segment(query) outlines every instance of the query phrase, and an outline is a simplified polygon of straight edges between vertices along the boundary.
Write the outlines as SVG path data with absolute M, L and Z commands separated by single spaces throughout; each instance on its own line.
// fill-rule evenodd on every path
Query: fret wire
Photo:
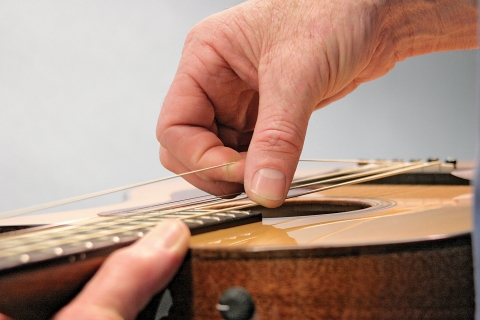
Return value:
M 30 233 L 22 234 L 21 237 L 10 237 L 6 239 L 2 239 L 0 242 L 0 250 L 3 250 L 2 247 L 16 246 L 17 244 L 16 243 L 24 244 L 26 243 L 37 242 L 45 235 L 49 237 L 50 238 L 56 238 L 51 236 L 52 232 L 55 229 L 49 228 L 50 233 L 46 233 L 46 229 L 41 231 L 39 234 L 40 231 L 33 231 Z M 75 229 L 75 225 L 74 227 L 73 225 L 67 229 L 71 229 L 69 230 Z M 55 233 L 59 231 L 63 231 L 63 228 L 60 227 L 61 230 L 55 230 L 56 232 Z
M 45 236 L 49 239 L 55 239 L 70 238 L 78 234 L 91 231 L 102 232 L 105 230 L 103 227 L 97 225 L 96 222 L 90 222 L 87 224 L 79 224 L 71 227 L 66 230 L 61 229 L 53 233 L 48 230 L 43 230 L 29 234 L 28 237 L 24 237 L 21 239 L 11 239 L 14 241 L 23 240 L 22 245 L 30 245 L 31 243 L 35 243 L 41 240 Z M 110 226 L 118 226 L 132 222 L 132 219 L 121 219 L 122 221 L 114 224 L 110 222 Z M 0 242 L 0 248 L 6 246 L 10 246 L 11 242 L 9 238 L 5 241 Z M 137 220 L 141 221 L 141 219 L 133 219 Z M 116 219 L 114 217 L 111 221 Z M 97 219 L 94 220 L 98 221 Z
M 42 242 L 38 242 L 38 237 L 33 236 L 31 240 L 35 240 L 35 244 L 29 243 L 23 243 L 17 247 L 15 252 L 21 252 L 21 248 L 26 248 L 32 251 L 36 251 L 51 248 L 53 243 L 57 246 L 61 246 L 61 245 L 78 243 L 83 241 L 90 240 L 94 241 L 96 238 L 108 235 L 119 235 L 123 232 L 147 228 L 154 227 L 159 221 L 161 218 L 156 221 L 147 221 L 140 219 L 129 219 L 115 225 L 125 224 L 120 229 L 118 228 L 110 230 L 105 230 L 105 229 L 92 233 L 81 235 L 84 232 L 96 229 L 94 225 L 91 225 L 92 228 L 86 229 L 74 229 L 74 234 L 67 236 L 53 237 L 46 241 Z M 193 219 L 192 214 L 186 217 L 182 217 L 182 220 Z M 202 212 L 201 217 L 216 210 L 210 210 L 210 212 Z M 138 223 L 138 225 L 131 226 L 132 222 Z M 0 258 L 5 255 L 0 254 Z M 153 218 L 159 218 L 159 216 Z
M 41 232 L 58 232 L 65 229 L 70 229 L 75 228 L 75 225 L 70 222 L 65 222 L 67 223 L 47 225 L 38 227 L 34 227 L 29 229 L 20 230 L 18 234 L 15 232 L 12 234 L 0 234 L 1 242 L 0 240 L 0 245 L 6 241 L 21 239 L 31 237 L 32 233 L 38 234 Z M 92 220 L 96 218 L 88 218 L 84 220 Z M 74 221 L 77 223 L 80 221 Z
M 79 246 L 84 242 L 90 241 L 94 241 L 99 237 L 90 235 L 81 236 L 74 241 L 68 238 L 62 238 L 61 240 L 57 241 L 55 246 L 46 245 L 43 243 L 38 243 L 35 245 L 23 245 L 14 249 L 18 249 L 15 254 L 5 255 L 4 252 L 0 252 L 0 258 L 11 256 L 21 253 L 25 252 L 24 248 L 31 252 L 32 252 L 50 248 L 61 247 L 62 245 L 73 244 L 78 244 Z M 112 235 L 121 236 L 121 234 L 125 232 L 154 227 L 157 224 L 153 223 L 143 223 L 145 224 L 126 227 L 123 227 L 121 231 L 117 230 L 112 230 L 109 232 L 101 235 L 101 236 Z
M 110 227 L 125 225 L 134 221 L 142 221 L 143 217 L 125 217 L 124 216 L 117 218 L 112 218 L 108 220 L 102 221 L 103 226 L 98 224 L 98 218 L 92 219 L 95 221 L 85 221 L 86 223 L 82 224 L 72 225 L 65 228 L 62 225 L 57 231 L 55 228 L 47 229 L 25 234 L 20 238 L 15 237 L 10 239 L 5 239 L 0 242 L 0 250 L 4 247 L 9 247 L 19 242 L 23 245 L 27 245 L 38 242 L 45 238 L 49 239 L 59 239 L 72 236 L 79 233 L 92 231 L 101 232 L 103 231 L 106 225 Z
M 139 219 L 134 219 L 134 221 L 130 220 L 126 221 L 127 226 L 122 226 L 119 231 L 118 228 L 110 230 L 102 230 L 95 233 L 82 235 L 78 230 L 73 230 L 77 232 L 72 236 L 56 238 L 42 242 L 36 242 L 35 244 L 27 243 L 22 244 L 14 249 L 16 250 L 5 250 L 0 253 L 0 258 L 16 255 L 20 252 L 24 252 L 24 248 L 31 252 L 38 251 L 70 244 L 79 244 L 89 240 L 93 241 L 100 237 L 117 235 L 118 236 L 125 232 L 130 231 L 154 227 L 159 221 L 150 221 L 146 222 Z M 193 219 L 189 216 L 187 217 L 183 217 L 182 220 Z M 140 223 L 137 225 L 127 225 L 132 222 Z M 201 216 L 209 213 L 205 212 Z M 88 231 L 87 229 L 82 231 Z
M 71 237 L 79 233 L 86 232 L 94 230 L 103 230 L 103 228 L 98 226 L 98 218 L 86 220 L 84 224 L 69 225 L 64 227 L 59 225 L 58 230 L 54 228 L 36 231 L 31 233 L 27 233 L 20 238 L 14 238 L 2 240 L 0 243 L 0 247 L 9 246 L 13 242 L 23 241 L 25 245 L 32 242 L 37 242 L 46 236 L 49 239 L 53 239 L 67 237 Z M 114 225 L 127 224 L 130 220 L 125 219 L 121 219 L 122 221 Z M 115 219 L 110 219 L 110 221 L 115 220 Z M 111 227 L 115 224 L 110 224 Z M 108 222 L 106 220 L 101 222 Z M 94 220 L 93 222 L 90 220 Z
M 341 186 L 346 185 L 364 182 L 389 176 L 409 171 L 427 167 L 440 164 L 437 162 L 431 162 L 429 163 L 406 165 L 401 165 L 399 169 L 395 169 L 388 172 L 382 169 L 380 174 L 378 170 L 371 170 L 376 173 L 369 176 L 348 181 L 307 191 L 300 194 L 287 197 L 288 199 Z M 181 220 L 192 219 L 214 213 L 218 213 L 251 207 L 258 204 L 251 202 L 246 204 L 242 204 L 235 206 L 222 209 L 211 210 L 207 210 L 200 213 L 185 217 L 180 218 Z M 194 207 L 192 206 L 185 208 L 179 208 L 175 210 L 167 210 L 161 213 L 148 215 L 148 217 L 161 217 L 165 215 L 188 210 L 202 208 L 212 204 L 210 203 Z M 142 229 L 152 227 L 157 223 L 153 222 L 149 223 L 127 228 L 127 231 Z M 140 222 L 145 217 L 136 217 L 134 212 L 125 216 L 121 216 L 120 220 L 124 220 L 125 217 L 132 218 L 129 222 L 136 221 Z M 246 199 L 246 195 L 236 199 L 222 199 L 216 202 L 217 205 Z M 91 227 L 87 230 L 100 229 L 92 223 L 87 223 L 80 226 L 84 227 L 86 226 Z M 78 230 L 72 226 L 59 230 L 64 232 L 73 231 L 78 232 Z M 119 230 L 112 230 L 105 233 L 108 235 L 119 234 Z M 318 181 L 314 183 L 309 183 L 295 187 L 307 186 L 322 183 L 322 181 Z M 80 240 L 83 241 L 92 239 L 90 234 Z M 119 225 L 123 222 L 111 223 L 110 226 Z M 77 242 L 66 241 L 60 244 L 78 243 Z M 48 249 L 49 246 L 40 246 L 44 249 Z M 109 221 L 116 222 L 115 217 Z M 391 165 L 393 168 L 397 168 L 398 166 Z M 124 227 L 121 232 L 126 232 Z M 352 176 L 357 176 L 360 174 L 355 174 Z M 340 180 L 345 180 L 348 178 L 343 178 Z M 4 256 L 0 254 L 0 258 Z M 48 230 L 52 231 L 53 229 Z

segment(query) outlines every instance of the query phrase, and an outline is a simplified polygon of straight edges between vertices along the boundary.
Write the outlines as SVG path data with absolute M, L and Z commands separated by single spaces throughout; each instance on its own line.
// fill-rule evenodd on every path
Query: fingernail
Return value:
M 181 253 L 185 252 L 188 247 L 189 237 L 190 235 L 187 228 L 181 221 L 174 219 L 168 219 L 160 223 L 150 232 L 142 239 L 143 243 L 149 246 L 152 246 L 159 250 L 166 249 L 172 252 L 176 252 Z
M 270 168 L 262 168 L 257 171 L 254 175 L 252 182 L 252 186 L 251 191 L 257 195 L 266 199 L 271 200 L 280 200 L 284 198 L 285 192 L 286 178 L 283 172 L 276 169 Z

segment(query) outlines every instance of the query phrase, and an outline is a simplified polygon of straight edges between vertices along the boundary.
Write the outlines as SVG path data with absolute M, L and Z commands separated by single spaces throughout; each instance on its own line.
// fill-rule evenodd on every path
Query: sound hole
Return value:
M 348 199 L 319 199 L 315 200 L 291 200 L 286 202 L 280 207 L 271 209 L 258 206 L 251 208 L 252 211 L 258 211 L 262 213 L 263 218 L 295 217 L 298 216 L 321 215 L 328 214 L 342 213 L 361 210 L 376 206 L 379 204 L 372 201 L 364 201 Z

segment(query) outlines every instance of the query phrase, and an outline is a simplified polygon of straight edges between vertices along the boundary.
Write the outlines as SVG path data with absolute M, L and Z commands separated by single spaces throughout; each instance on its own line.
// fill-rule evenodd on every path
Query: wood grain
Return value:
M 191 294 L 193 309 L 185 308 L 186 315 L 175 301 L 169 319 L 222 319 L 215 307 L 222 293 L 231 286 L 241 286 L 248 290 L 254 299 L 259 319 L 473 319 L 474 309 L 473 274 L 470 241 L 468 236 L 451 239 L 398 245 L 349 248 L 331 248 L 289 249 L 258 252 L 219 250 L 193 250 L 188 265 L 188 272 L 177 277 L 172 286 L 182 287 L 182 281 L 193 281 L 192 292 L 184 292 L 183 298 Z
M 167 319 L 222 319 L 215 306 L 223 292 L 233 286 L 245 287 L 254 298 L 259 319 L 472 319 L 474 310 L 473 273 L 470 237 L 471 224 L 468 197 L 471 188 L 467 186 L 382 186 L 366 185 L 330 190 L 306 201 L 319 201 L 339 197 L 387 199 L 396 205 L 385 208 L 341 214 L 326 214 L 310 217 L 297 217 L 269 224 L 268 221 L 208 233 L 192 237 L 191 250 L 180 271 L 167 289 L 174 300 Z M 26 269 L 20 269 L 2 273 L 0 277 L 0 311 L 20 319 L 45 319 L 72 298 L 102 263 L 110 251 L 63 263 L 52 262 Z M 156 319 L 158 304 L 162 294 L 158 294 L 140 315 L 138 319 Z M 419 233 L 426 230 L 433 233 L 423 234 L 422 241 L 408 240 L 417 238 Z M 304 237 L 313 230 L 314 238 Z M 442 234 L 446 230 L 453 230 L 453 234 Z M 393 235 L 395 242 L 387 237 Z M 372 231 L 379 236 L 372 237 Z

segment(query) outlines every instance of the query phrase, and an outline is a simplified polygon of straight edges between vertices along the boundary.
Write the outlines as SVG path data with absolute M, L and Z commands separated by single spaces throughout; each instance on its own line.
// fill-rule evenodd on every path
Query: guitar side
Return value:
M 192 237 L 191 250 L 179 273 L 167 289 L 173 303 L 165 319 L 221 319 L 216 305 L 223 292 L 233 286 L 242 286 L 252 295 L 259 319 L 287 318 L 308 319 L 469 319 L 473 317 L 473 277 L 470 238 L 471 222 L 471 205 L 468 198 L 471 188 L 467 186 L 376 186 L 361 185 L 330 190 L 292 203 L 290 208 L 281 213 L 270 212 L 262 222 L 207 233 Z M 19 319 L 46 318 L 77 293 L 102 262 L 108 252 L 100 252 L 83 260 L 80 255 L 73 261 L 67 261 L 63 264 L 47 263 L 37 268 L 5 274 L 0 277 L 0 292 L 5 293 L 0 300 L 0 310 Z M 329 203 L 351 203 L 355 201 L 371 205 L 354 211 L 301 215 L 307 211 Z M 138 318 L 142 319 L 155 319 L 161 293 Z M 281 217 L 288 211 L 296 211 L 294 217 Z
M 221 319 L 215 305 L 224 291 L 233 286 L 242 286 L 252 295 L 259 319 L 472 319 L 474 314 L 473 272 L 470 239 L 471 216 L 468 198 L 469 187 L 447 186 L 414 187 L 384 186 L 356 186 L 323 193 L 322 197 L 335 197 L 343 194 L 366 196 L 376 192 L 395 200 L 396 204 L 386 209 L 375 211 L 364 210 L 362 214 L 338 221 L 326 216 L 327 222 L 307 222 L 308 218 L 304 216 L 305 225 L 286 228 L 289 240 L 279 233 L 279 228 L 256 224 L 260 228 L 266 228 L 255 237 L 255 226 L 245 226 L 230 230 L 222 230 L 194 237 L 188 276 L 192 284 L 192 310 L 195 319 Z M 316 238 L 306 236 L 308 229 L 321 236 Z M 427 232 L 422 240 L 416 230 Z M 242 241 L 242 235 L 251 239 Z M 285 226 L 287 222 L 277 223 Z M 322 228 L 329 230 L 322 233 Z

